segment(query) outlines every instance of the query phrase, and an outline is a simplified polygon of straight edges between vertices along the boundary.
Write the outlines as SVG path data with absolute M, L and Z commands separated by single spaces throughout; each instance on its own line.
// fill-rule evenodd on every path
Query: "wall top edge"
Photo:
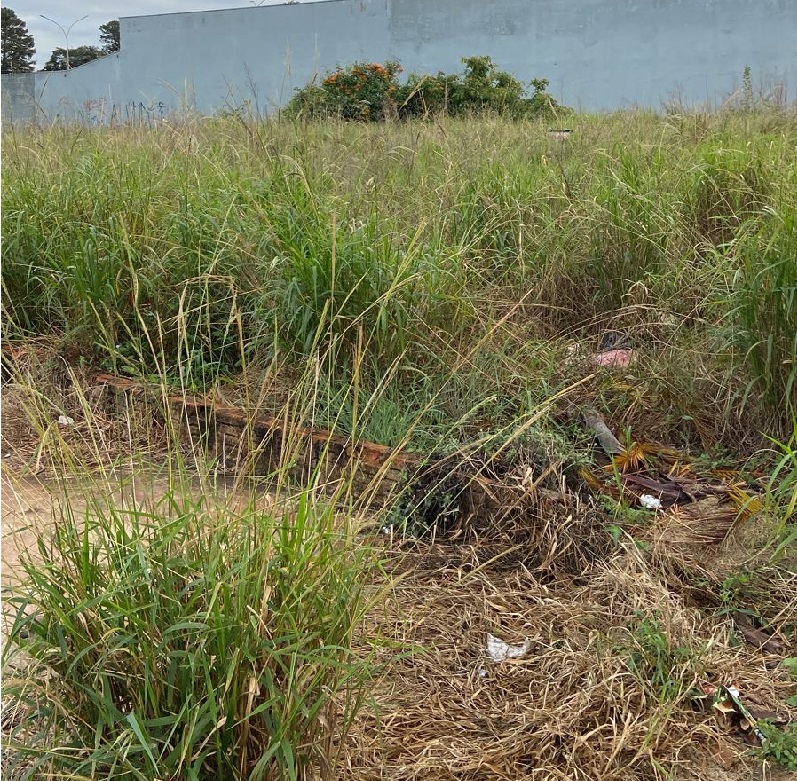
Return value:
M 118 20 L 131 21 L 145 19 L 152 19 L 164 17 L 182 17 L 194 15 L 227 13 L 232 11 L 237 12 L 245 11 L 254 12 L 262 11 L 266 9 L 281 8 L 287 6 L 291 7 L 313 5 L 336 2 L 339 3 L 348 2 L 351 0 L 296 0 L 296 2 L 292 2 L 285 0 L 282 2 L 259 6 L 252 5 L 219 9 L 214 9 L 198 10 L 129 16 L 120 16 Z M 362 0 L 365 2 L 370 2 L 370 0 Z

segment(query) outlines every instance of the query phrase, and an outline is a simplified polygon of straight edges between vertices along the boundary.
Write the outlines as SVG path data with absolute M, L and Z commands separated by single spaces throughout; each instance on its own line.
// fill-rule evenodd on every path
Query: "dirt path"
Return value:
M 18 572 L 20 554 L 35 547 L 35 529 L 40 528 L 51 522 L 53 505 L 52 496 L 44 484 L 34 477 L 22 478 L 12 478 L 3 470 L 0 488 L 0 503 L 2 515 L 2 542 L 1 553 L 3 586 Z

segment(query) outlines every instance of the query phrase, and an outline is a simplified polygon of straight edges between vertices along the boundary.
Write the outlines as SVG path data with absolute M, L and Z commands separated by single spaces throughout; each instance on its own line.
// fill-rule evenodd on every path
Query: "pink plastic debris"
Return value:
M 592 356 L 592 362 L 597 365 L 609 367 L 624 368 L 629 366 L 634 356 L 634 351 L 630 349 L 615 349 L 603 351 Z

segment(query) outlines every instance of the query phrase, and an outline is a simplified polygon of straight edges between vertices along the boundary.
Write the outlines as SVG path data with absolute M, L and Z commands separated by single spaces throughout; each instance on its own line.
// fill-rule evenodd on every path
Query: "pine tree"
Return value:
M 100 26 L 100 42 L 103 53 L 110 54 L 120 50 L 120 24 L 118 20 L 112 20 Z
M 19 18 L 15 12 L 9 8 L 3 7 L 1 20 L 2 30 L 2 59 L 0 70 L 3 74 L 12 73 L 23 73 L 34 70 L 33 58 L 35 49 L 33 36 L 29 33 L 25 22 Z

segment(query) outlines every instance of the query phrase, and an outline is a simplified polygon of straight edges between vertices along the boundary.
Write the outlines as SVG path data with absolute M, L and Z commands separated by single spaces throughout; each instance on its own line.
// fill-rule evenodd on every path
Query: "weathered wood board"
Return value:
M 456 516 L 458 525 L 466 526 L 473 521 L 499 517 L 515 509 L 529 509 L 540 501 L 562 503 L 565 495 L 539 487 L 530 487 L 517 480 L 504 483 L 485 476 L 477 466 L 402 451 L 371 442 L 353 440 L 324 429 L 303 427 L 286 418 L 278 418 L 211 401 L 200 397 L 177 394 L 164 395 L 160 387 L 110 375 L 99 375 L 96 379 L 117 401 L 124 395 L 126 406 L 145 396 L 164 416 L 168 416 L 182 443 L 193 449 L 199 449 L 214 458 L 221 473 L 267 476 L 280 472 L 303 484 L 310 483 L 332 494 L 344 484 L 363 508 L 385 507 L 402 494 L 408 506 L 424 504 L 432 514 L 446 502 L 450 516 Z

